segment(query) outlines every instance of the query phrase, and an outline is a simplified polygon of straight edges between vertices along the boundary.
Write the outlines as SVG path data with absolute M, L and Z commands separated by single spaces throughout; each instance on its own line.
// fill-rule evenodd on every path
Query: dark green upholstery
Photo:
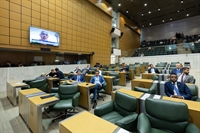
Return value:
M 35 80 L 30 82 L 29 85 L 30 83 L 30 88 L 37 88 L 43 91 L 46 91 L 47 89 L 48 84 L 47 83 L 46 79 L 41 79 L 43 80 Z
M 196 101 L 200 101 L 200 98 L 198 96 L 198 89 L 197 85 L 188 85 L 188 89 L 189 88 L 192 95 L 192 96 L 191 100 Z
M 136 86 L 134 87 L 134 91 L 137 91 L 151 94 L 156 94 L 157 86 L 156 82 L 155 84 L 153 83 L 150 88 L 144 88 Z
M 105 71 L 101 71 L 102 76 L 103 75 L 106 75 L 106 72 Z
M 159 80 L 158 76 L 157 76 L 154 74 L 153 73 L 152 80 Z M 159 71 L 160 71 L 160 70 L 159 69 Z
M 109 76 L 114 76 L 115 78 L 113 80 L 113 85 L 119 85 L 119 79 L 120 81 L 119 77 L 119 73 L 111 72 L 109 72 Z
M 99 90 L 98 90 L 97 94 L 98 92 L 98 94 L 97 98 L 101 98 L 104 102 L 104 98 L 102 98 L 106 95 L 100 95 L 100 93 L 101 93 L 105 94 L 107 85 L 106 81 L 102 86 L 103 87 Z
M 108 68 L 108 71 L 115 71 L 115 69 L 113 68 Z
M 78 107 L 80 94 L 78 87 L 78 85 L 69 85 L 61 84 L 59 87 L 58 92 L 59 93 L 55 96 L 60 99 L 60 101 L 54 105 L 52 106 L 51 107 L 52 110 L 61 110 L 74 109 L 77 105 Z
M 145 101 L 145 107 L 147 114 L 141 113 L 138 118 L 138 122 L 137 127 L 138 133 L 199 133 L 200 131 L 197 126 L 191 123 L 188 123 L 188 119 L 189 115 L 188 108 L 186 104 L 181 102 L 177 102 L 164 100 L 147 98 Z
M 36 79 L 30 79 L 28 80 L 23 80 L 22 82 L 27 84 L 28 86 L 27 87 L 23 87 L 21 88 L 22 90 L 25 89 L 29 89 L 30 87 L 30 82 L 34 81 Z
M 129 131 L 136 131 L 137 118 L 138 114 L 136 113 L 137 105 L 137 101 L 135 97 L 119 92 L 116 92 L 115 97 L 115 101 L 111 101 L 96 107 L 95 111 L 94 109 L 94 114 L 116 125 Z

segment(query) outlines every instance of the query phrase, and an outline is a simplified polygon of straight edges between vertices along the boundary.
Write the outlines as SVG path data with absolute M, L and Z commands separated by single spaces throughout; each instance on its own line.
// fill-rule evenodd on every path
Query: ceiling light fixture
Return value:
M 160 11 L 160 8 L 158 8 L 158 11 Z
M 141 26 L 144 27 L 144 25 Z
M 179 10 L 176 12 L 181 12 Z
M 149 25 L 152 25 L 150 22 Z
M 161 21 L 164 22 L 164 20 Z
M 169 19 L 172 20 L 172 18 Z
M 121 3 L 119 3 L 118 6 L 121 6 Z
M 141 15 L 142 16 L 144 16 L 143 12 Z
M 130 12 L 128 11 L 127 9 L 126 13 Z
M 151 11 L 147 12 L 150 14 L 151 14 Z
M 144 6 L 147 6 L 147 3 L 145 3 Z
M 181 0 L 181 3 L 183 3 L 183 0 Z
M 185 15 L 188 16 L 189 16 L 189 14 Z

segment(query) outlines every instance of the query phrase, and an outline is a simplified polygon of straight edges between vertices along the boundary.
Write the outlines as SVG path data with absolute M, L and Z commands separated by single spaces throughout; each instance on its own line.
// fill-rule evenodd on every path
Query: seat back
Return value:
M 119 73 L 111 72 L 109 72 L 109 76 L 114 76 L 116 78 L 114 79 L 119 79 Z
M 22 82 L 27 84 L 30 85 L 30 82 L 34 81 L 36 79 L 32 79 L 28 80 L 23 80 Z
M 191 84 L 187 84 L 187 85 L 190 90 L 192 96 L 191 100 L 195 100 L 194 101 L 198 98 L 198 87 L 195 85 Z
M 58 93 L 60 100 L 70 99 L 71 98 L 79 91 L 77 83 L 76 85 L 70 85 L 62 84 L 59 86 Z
M 146 114 L 151 124 L 152 128 L 156 128 L 158 129 L 170 131 L 180 133 L 184 133 L 187 125 L 188 125 L 188 118 L 189 114 L 187 105 L 185 103 L 179 102 L 170 101 L 164 100 L 147 98 L 145 101 L 145 107 L 147 114 Z
M 115 95 L 115 102 L 114 100 L 115 111 L 119 113 L 120 115 L 125 116 L 130 114 L 134 112 L 136 112 L 137 106 L 137 101 L 135 97 L 133 96 L 127 95 L 129 94 L 122 93 L 117 91 Z M 128 107 L 127 105 L 128 103 Z
M 47 85 L 46 79 L 43 79 L 39 80 L 35 80 L 30 82 L 30 87 L 33 88 L 37 88 L 43 91 L 46 91 L 47 89 L 48 83 Z
M 104 71 L 101 72 L 102 75 L 106 75 L 106 72 Z

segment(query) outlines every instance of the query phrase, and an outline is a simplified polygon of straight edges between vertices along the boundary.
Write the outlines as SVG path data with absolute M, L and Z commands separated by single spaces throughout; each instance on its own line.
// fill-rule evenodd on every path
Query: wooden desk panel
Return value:
M 134 69 L 136 69 L 136 74 L 134 75 L 139 76 L 140 76 L 141 71 L 140 73 L 140 67 L 138 66 Z
M 150 88 L 153 83 L 153 80 L 149 79 L 133 79 L 131 82 L 131 86 L 133 91 L 135 86 L 146 88 Z
M 115 125 L 103 119 L 92 114 L 88 112 L 85 111 L 73 116 L 69 119 L 65 120 L 61 122 L 60 123 L 60 127 L 59 129 L 60 133 L 93 133 L 97 132 L 102 133 L 113 133 L 118 127 Z
M 129 72 L 130 70 L 130 74 L 129 79 L 131 80 L 135 78 L 134 74 L 135 76 L 134 71 L 134 69 L 130 69 Z
M 51 88 L 53 88 L 53 81 L 57 81 L 61 79 L 58 78 L 47 78 L 48 87 L 47 88 L 47 92 L 51 92 Z
M 142 73 L 142 79 L 152 79 L 154 74 L 148 73 Z M 158 76 L 158 74 L 155 75 Z
M 126 86 L 126 72 L 120 72 L 119 75 L 120 80 L 119 81 L 119 85 L 124 86 Z
M 163 98 L 161 99 L 166 100 L 178 102 L 185 102 L 183 103 L 187 104 L 189 111 L 189 113 L 190 117 L 188 121 L 193 123 L 199 127 L 200 129 L 200 102 L 193 101 L 180 99 L 168 97 L 167 96 L 163 96 Z
M 142 74 L 143 73 L 145 72 L 145 68 L 143 64 L 142 64 L 140 69 Z

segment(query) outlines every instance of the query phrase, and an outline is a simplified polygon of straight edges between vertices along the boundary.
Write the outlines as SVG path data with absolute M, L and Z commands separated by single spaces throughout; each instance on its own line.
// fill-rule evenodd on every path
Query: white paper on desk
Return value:
M 120 128 L 117 133 L 131 133 L 129 131 L 125 130 L 122 128 Z
M 22 83 L 18 82 L 20 83 L 14 83 L 17 84 L 24 84 Z
M 154 95 L 153 99 L 160 99 L 162 97 L 159 95 Z
M 144 100 L 150 96 L 150 94 L 147 94 L 147 93 L 143 95 L 140 99 Z

